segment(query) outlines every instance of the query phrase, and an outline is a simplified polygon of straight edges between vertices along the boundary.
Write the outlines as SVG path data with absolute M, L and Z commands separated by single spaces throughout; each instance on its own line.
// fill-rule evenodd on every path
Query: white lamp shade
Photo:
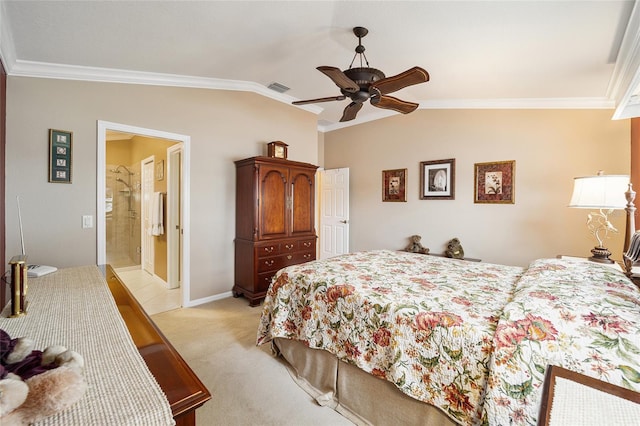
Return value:
M 625 193 L 628 189 L 629 180 L 629 176 L 623 175 L 598 175 L 596 176 L 578 177 L 574 179 L 574 188 L 569 207 L 597 209 L 624 209 L 627 203 Z

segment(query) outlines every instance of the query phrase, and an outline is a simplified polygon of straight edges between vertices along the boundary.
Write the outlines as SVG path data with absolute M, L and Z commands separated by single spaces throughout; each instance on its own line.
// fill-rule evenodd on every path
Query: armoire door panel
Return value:
M 314 216 L 313 212 L 315 195 L 314 182 L 314 174 L 310 174 L 309 170 L 301 170 L 291 169 L 291 182 L 292 206 L 291 235 L 296 235 L 314 233 L 314 224 L 313 220 Z
M 288 170 L 285 168 L 272 168 L 261 167 L 260 174 L 260 181 L 259 210 L 260 214 L 259 233 L 260 239 L 265 238 L 282 237 L 286 236 L 288 231 L 287 227 L 288 215 L 287 207 L 288 189 Z

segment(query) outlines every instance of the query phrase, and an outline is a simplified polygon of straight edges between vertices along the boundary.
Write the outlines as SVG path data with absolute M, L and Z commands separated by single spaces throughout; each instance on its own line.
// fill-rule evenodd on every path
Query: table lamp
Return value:
M 592 255 L 589 260 L 601 263 L 615 263 L 609 257 L 612 253 L 603 246 L 603 239 L 607 238 L 609 232 L 618 232 L 607 217 L 616 209 L 625 209 L 627 202 L 625 195 L 629 182 L 629 176 L 623 175 L 605 175 L 600 170 L 596 176 L 574 177 L 574 188 L 569 207 L 588 209 L 597 209 L 599 210 L 588 214 L 587 227 L 599 243 L 591 251 Z

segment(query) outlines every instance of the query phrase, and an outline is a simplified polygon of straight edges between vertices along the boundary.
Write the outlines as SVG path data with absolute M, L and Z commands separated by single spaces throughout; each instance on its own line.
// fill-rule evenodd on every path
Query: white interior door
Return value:
M 349 168 L 340 168 L 320 171 L 320 217 L 320 259 L 326 258 L 349 252 Z
M 168 249 L 167 270 L 167 284 L 169 288 L 177 288 L 181 286 L 182 269 L 180 260 L 182 257 L 183 244 L 182 239 L 182 231 L 181 192 L 182 182 L 181 178 L 182 172 L 182 144 L 177 144 L 167 149 L 167 180 L 168 189 L 167 194 L 167 229 L 166 227 Z
M 151 212 L 152 202 L 152 198 L 154 190 L 155 166 L 154 156 L 142 160 L 142 173 L 141 204 L 142 218 L 141 225 L 142 255 L 142 268 L 146 271 L 153 275 L 154 273 L 154 242 L 152 232 L 152 217 Z

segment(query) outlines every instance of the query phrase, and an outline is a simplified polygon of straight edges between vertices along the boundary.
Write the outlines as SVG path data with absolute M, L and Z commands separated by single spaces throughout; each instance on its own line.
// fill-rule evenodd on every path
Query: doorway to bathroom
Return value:
M 156 313 L 188 305 L 189 284 L 188 255 L 188 204 L 188 167 L 189 137 L 155 130 L 134 127 L 115 123 L 98 122 L 98 263 L 111 265 L 129 289 L 149 314 Z

